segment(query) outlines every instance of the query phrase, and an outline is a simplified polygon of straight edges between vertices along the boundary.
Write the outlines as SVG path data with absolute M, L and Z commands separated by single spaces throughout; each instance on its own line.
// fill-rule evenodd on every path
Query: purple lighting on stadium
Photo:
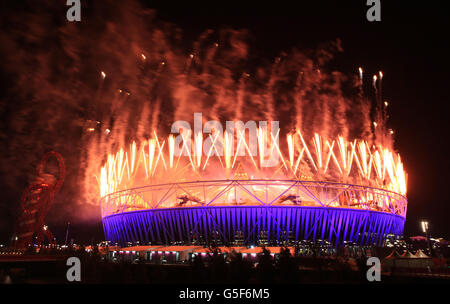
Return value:
M 373 244 L 382 246 L 388 235 L 403 235 L 407 202 L 404 196 L 385 190 L 355 185 L 324 182 L 303 181 L 247 180 L 230 180 L 225 181 L 193 182 L 174 184 L 148 186 L 115 193 L 102 200 L 103 222 L 106 239 L 112 243 L 126 244 L 130 242 L 142 242 L 156 244 L 207 244 L 213 242 L 226 245 L 240 242 L 247 245 L 265 243 L 280 245 L 286 243 L 291 244 L 304 240 L 316 241 L 321 240 L 327 241 L 337 246 L 347 242 L 369 245 Z M 131 204 L 133 197 L 141 198 L 153 196 L 153 200 L 161 192 L 160 200 L 166 200 L 176 188 L 179 198 L 181 189 L 188 193 L 192 193 L 193 189 L 203 189 L 210 192 L 213 186 L 218 194 L 211 200 L 195 206 L 174 205 L 170 208 L 155 207 L 150 209 L 126 211 L 126 207 L 114 213 L 110 207 L 117 204 L 113 201 L 127 197 Z M 278 196 L 270 200 L 264 199 L 265 192 L 254 196 L 253 204 L 224 205 L 221 198 L 236 195 L 240 192 L 250 192 L 257 185 L 275 186 L 281 189 Z M 357 198 L 369 192 L 377 203 L 386 207 L 376 209 L 372 203 L 361 201 L 356 205 Z M 296 192 L 296 197 L 288 200 L 280 199 Z M 234 201 L 240 201 L 235 196 Z M 313 197 L 314 204 L 310 202 Z

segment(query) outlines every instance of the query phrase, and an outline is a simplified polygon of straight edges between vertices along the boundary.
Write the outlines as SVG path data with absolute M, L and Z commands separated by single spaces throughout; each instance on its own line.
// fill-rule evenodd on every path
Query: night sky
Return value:
M 419 220 L 423 218 L 429 219 L 433 236 L 449 239 L 450 235 L 448 217 L 450 213 L 449 180 L 449 125 L 448 121 L 449 107 L 449 42 L 447 32 L 449 25 L 448 12 L 436 0 L 433 5 L 408 1 L 382 1 L 382 21 L 370 23 L 366 19 L 366 1 L 321 1 L 315 5 L 308 1 L 299 1 L 294 5 L 276 1 L 277 5 L 253 6 L 249 5 L 245 7 L 228 5 L 200 9 L 191 7 L 173 8 L 160 7 L 160 17 L 180 24 L 186 33 L 198 33 L 202 28 L 209 27 L 216 28 L 223 25 L 249 29 L 255 36 L 255 44 L 269 56 L 275 56 L 280 50 L 292 47 L 312 47 L 337 38 L 341 39 L 344 51 L 335 62 L 337 69 L 347 73 L 354 73 L 361 65 L 367 73 L 376 74 L 379 70 L 383 70 L 383 97 L 390 102 L 390 119 L 388 123 L 396 133 L 395 148 L 400 152 L 408 174 L 408 211 L 404 234 L 408 236 L 420 234 Z
M 281 51 L 294 47 L 312 48 L 337 38 L 341 39 L 344 52 L 339 54 L 333 62 L 336 68 L 346 74 L 355 74 L 359 66 L 363 67 L 367 77 L 383 70 L 383 98 L 390 102 L 390 118 L 388 124 L 395 132 L 395 149 L 400 153 L 408 174 L 408 211 L 404 234 L 410 236 L 420 234 L 419 219 L 426 218 L 430 220 L 432 236 L 450 238 L 450 225 L 447 218 L 450 213 L 449 194 L 449 141 L 448 130 L 449 78 L 448 13 L 441 1 L 425 2 L 399 1 L 382 1 L 381 22 L 367 22 L 366 17 L 367 6 L 365 0 L 348 1 L 325 1 L 312 5 L 310 1 L 296 1 L 296 5 L 275 1 L 262 5 L 257 2 L 243 6 L 241 2 L 226 2 L 204 5 L 188 3 L 184 4 L 162 5 L 149 1 L 140 1 L 147 7 L 157 9 L 157 17 L 180 26 L 187 44 L 207 28 L 217 29 L 222 26 L 229 26 L 238 29 L 248 29 L 253 38 L 252 48 L 260 50 L 261 56 L 273 58 Z M 101 223 L 75 224 L 72 237 L 83 241 L 100 240 L 102 236 Z M 21 193 L 2 186 L 4 194 L 1 204 L 2 208 L 18 203 Z M 0 221 L 11 223 L 10 212 L 0 212 Z M 9 237 L 7 228 L 0 232 L 0 243 L 6 243 Z M 63 226 L 54 228 L 56 236 L 61 236 L 64 230 Z M 1 169 L 0 182 L 8 178 L 8 173 Z M 8 86 L 4 80 L 0 91 L 8 91 Z M 3 146 L 8 144 L 9 138 L 1 138 Z

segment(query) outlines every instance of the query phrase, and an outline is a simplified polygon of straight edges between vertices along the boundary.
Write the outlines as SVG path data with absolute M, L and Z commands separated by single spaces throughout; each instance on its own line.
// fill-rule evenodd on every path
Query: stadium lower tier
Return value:
M 399 215 L 375 211 L 339 208 L 291 206 L 214 206 L 212 207 L 184 207 L 161 209 L 151 209 L 113 214 L 103 218 L 103 225 L 106 240 L 113 244 L 124 246 L 130 243 L 149 244 L 182 244 L 186 245 L 199 244 L 207 245 L 213 243 L 226 246 L 235 244 L 248 245 L 273 245 L 277 246 L 297 243 L 304 240 L 310 240 L 314 242 L 322 240 L 337 245 L 347 242 L 356 243 L 362 245 L 374 245 L 383 246 L 388 235 L 401 236 L 403 232 L 405 218 Z

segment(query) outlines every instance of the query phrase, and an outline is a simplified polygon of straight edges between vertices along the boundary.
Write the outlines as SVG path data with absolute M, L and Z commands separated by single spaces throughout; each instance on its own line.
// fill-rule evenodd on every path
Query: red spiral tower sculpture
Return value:
M 45 218 L 53 202 L 55 194 L 59 191 L 64 181 L 65 175 L 65 164 L 61 155 L 53 150 L 44 155 L 37 168 L 37 177 L 35 181 L 27 187 L 22 196 L 21 203 L 21 213 L 17 221 L 15 229 L 15 233 L 12 240 L 13 244 L 16 248 L 24 248 L 29 244 L 33 242 L 33 236 L 36 235 L 38 243 L 47 238 L 49 242 L 54 242 L 54 238 L 48 227 L 44 225 Z M 56 158 L 58 163 L 59 171 L 58 177 L 49 174 L 44 171 L 47 161 L 52 157 Z

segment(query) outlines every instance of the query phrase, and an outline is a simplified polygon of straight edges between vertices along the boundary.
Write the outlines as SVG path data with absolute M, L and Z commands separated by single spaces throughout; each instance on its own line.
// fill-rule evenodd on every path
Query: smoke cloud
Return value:
M 141 141 L 148 139 L 155 129 L 159 134 L 168 134 L 172 123 L 177 120 L 193 121 L 193 112 L 202 112 L 204 120 L 278 120 L 285 133 L 297 128 L 310 138 L 315 131 L 326 137 L 363 138 L 373 142 L 370 102 L 358 94 L 357 80 L 326 68 L 335 53 L 342 51 L 339 41 L 320 46 L 317 50 L 286 50 L 276 58 L 254 58 L 248 31 L 223 28 L 216 30 L 208 29 L 187 47 L 183 42 L 182 30 L 175 25 L 159 20 L 155 11 L 142 9 L 137 1 L 91 1 L 83 8 L 82 23 L 70 23 L 65 20 L 65 6 L 44 1 L 28 1 L 28 9 L 17 9 L 20 13 L 1 16 L 1 27 L 7 30 L 0 33 L 0 49 L 2 78 L 7 88 L 1 95 L 1 171 L 8 174 L 2 181 L 17 204 L 7 205 L 12 214 L 17 207 L 21 191 L 35 178 L 35 167 L 44 153 L 53 150 L 60 152 L 65 159 L 68 175 L 55 203 L 58 214 L 69 213 L 87 217 L 93 216 L 89 206 L 98 204 L 99 196 L 97 180 L 100 168 L 108 154 L 128 145 L 132 140 Z

